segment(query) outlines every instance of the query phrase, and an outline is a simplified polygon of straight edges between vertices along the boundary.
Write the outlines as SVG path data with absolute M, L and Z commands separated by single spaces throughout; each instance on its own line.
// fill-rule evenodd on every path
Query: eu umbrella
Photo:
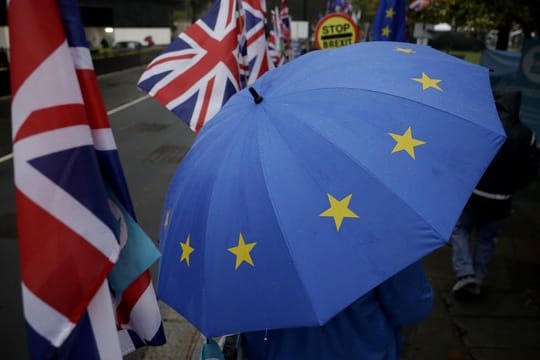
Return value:
M 462 209 L 477 182 L 505 138 L 493 101 L 487 70 L 427 47 L 402 43 L 374 42 L 353 45 L 338 49 L 312 52 L 266 74 L 250 88 L 237 93 L 199 134 L 171 182 L 163 212 L 158 296 L 209 337 L 252 330 L 318 325 L 324 323 L 359 297 L 406 266 L 445 244 Z

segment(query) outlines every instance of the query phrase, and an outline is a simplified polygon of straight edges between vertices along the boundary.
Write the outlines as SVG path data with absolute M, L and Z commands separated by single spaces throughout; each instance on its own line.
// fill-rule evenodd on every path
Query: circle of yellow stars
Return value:
M 349 208 L 353 193 L 347 195 L 340 200 L 327 192 L 327 197 L 330 207 L 318 215 L 321 217 L 329 217 L 333 219 L 337 232 L 339 232 L 345 219 L 355 219 L 360 217 L 354 211 Z M 388 133 L 396 143 L 391 152 L 392 154 L 397 152 L 404 151 L 414 160 L 416 159 L 415 148 L 419 146 L 427 144 L 427 142 L 419 139 L 414 138 L 410 125 L 403 134 L 390 132 Z M 235 271 L 244 263 L 254 267 L 256 266 L 250 253 L 258 243 L 254 242 L 246 243 L 243 235 L 240 231 L 236 246 L 226 249 L 235 256 Z M 432 89 L 442 92 L 443 90 L 439 84 L 443 81 L 442 80 L 433 78 L 424 72 L 420 75 L 422 76 L 410 79 L 422 85 L 422 91 L 426 91 Z M 191 245 L 190 235 L 188 234 L 185 242 L 180 242 L 181 252 L 180 263 L 185 262 L 188 267 L 190 266 L 190 257 L 195 250 Z M 415 52 L 412 48 L 396 47 L 393 51 L 405 54 L 414 54 Z M 170 220 L 170 210 L 167 210 L 163 226 L 168 227 Z M 386 15 L 388 17 L 393 17 L 394 14 L 393 9 L 388 9 Z M 390 34 L 389 27 L 386 34 Z

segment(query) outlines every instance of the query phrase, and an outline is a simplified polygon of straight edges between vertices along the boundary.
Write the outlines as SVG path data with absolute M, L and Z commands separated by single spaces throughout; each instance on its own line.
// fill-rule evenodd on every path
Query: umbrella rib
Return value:
M 308 289 L 301 276 L 296 263 L 293 256 L 291 247 L 288 240 L 282 230 L 281 223 L 278 213 L 276 210 L 276 205 L 273 199 L 270 195 L 270 191 L 268 185 L 268 178 L 266 174 L 265 169 L 261 161 L 259 161 L 262 173 L 265 180 L 264 183 L 266 192 L 274 213 L 276 220 L 279 225 L 279 229 L 286 245 L 291 261 L 296 272 L 298 278 L 309 302 L 310 307 L 313 313 L 315 318 L 319 318 L 315 309 L 314 303 L 312 302 Z M 277 133 L 283 138 L 278 128 L 274 125 L 272 121 L 266 122 L 274 127 Z M 261 159 L 260 153 L 262 153 L 259 140 L 257 140 L 258 147 L 259 151 L 259 159 Z M 263 107 L 263 111 L 268 114 L 267 115 L 269 119 L 271 114 L 266 111 L 266 107 Z
M 213 200 L 215 197 L 213 195 L 215 191 L 216 187 L 217 181 L 223 169 L 226 167 L 227 163 L 224 159 L 230 156 L 234 148 L 234 142 L 230 142 L 226 152 L 223 156 L 222 160 L 219 164 L 214 176 L 214 181 L 212 182 L 208 205 L 207 207 L 208 211 L 211 209 Z M 201 297 L 200 299 L 202 304 L 200 317 L 201 321 L 204 325 L 205 330 L 209 328 L 207 321 L 206 311 L 202 310 L 207 308 L 206 303 L 206 297 L 203 296 L 205 287 L 205 278 L 204 274 L 206 273 L 206 263 L 205 261 L 206 257 L 202 257 L 203 262 L 202 267 L 204 269 L 201 273 Z M 204 236 L 205 240 L 208 238 L 208 215 L 202 218 L 204 218 L 206 222 L 204 226 L 205 230 Z M 209 242 L 205 241 L 203 252 L 206 253 L 208 252 L 207 247 Z M 237 128 L 241 128 L 243 123 L 244 122 L 239 120 L 237 123 Z M 217 122 L 213 129 L 215 132 L 215 127 L 221 125 Z M 248 116 L 248 113 L 245 113 L 244 118 Z
M 428 107 L 439 112 L 445 113 L 473 124 L 477 126 L 483 126 L 479 124 L 474 122 L 469 119 L 450 112 L 419 101 L 398 95 L 385 92 L 361 88 L 343 87 L 322 87 L 320 88 L 304 89 L 297 91 L 290 92 L 286 94 L 280 94 L 274 97 L 276 100 L 282 97 L 289 99 L 294 98 L 294 94 L 303 94 L 311 92 L 323 91 L 328 90 L 333 91 L 337 89 L 356 91 L 362 91 L 369 92 L 377 94 L 385 95 L 401 99 L 418 104 Z M 493 132 L 493 129 L 485 128 L 492 132 Z

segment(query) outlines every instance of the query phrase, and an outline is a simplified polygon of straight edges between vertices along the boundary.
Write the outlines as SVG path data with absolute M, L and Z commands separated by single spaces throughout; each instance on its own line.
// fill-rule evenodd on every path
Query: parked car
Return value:
M 122 51 L 129 50 L 137 50 L 142 48 L 143 46 L 142 42 L 136 41 L 119 41 L 114 44 L 113 49 Z

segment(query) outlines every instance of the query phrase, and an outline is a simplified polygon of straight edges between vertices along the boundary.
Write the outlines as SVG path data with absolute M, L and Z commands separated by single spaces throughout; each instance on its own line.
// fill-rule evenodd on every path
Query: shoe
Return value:
M 465 276 L 458 278 L 458 280 L 455 284 L 452 289 L 454 296 L 457 300 L 469 300 L 474 297 L 480 295 L 480 288 L 475 280 L 474 276 L 468 275 L 470 276 Z

